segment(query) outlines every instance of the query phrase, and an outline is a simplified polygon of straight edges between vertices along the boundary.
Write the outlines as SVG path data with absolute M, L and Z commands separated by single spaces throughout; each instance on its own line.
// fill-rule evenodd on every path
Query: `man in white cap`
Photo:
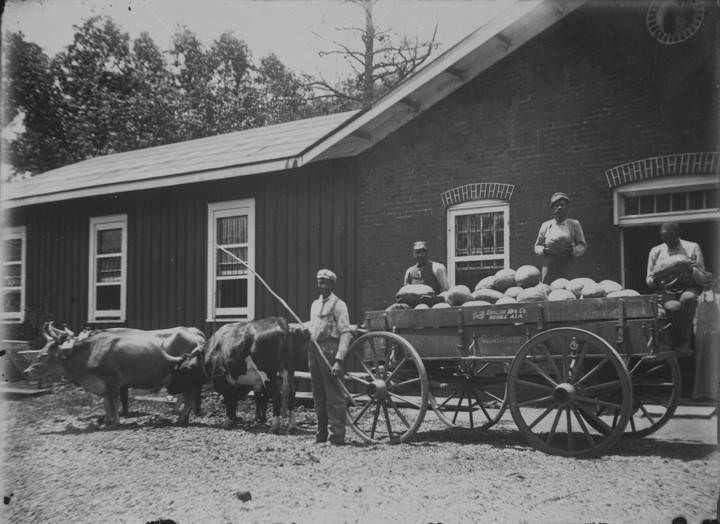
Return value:
M 570 266 L 573 259 L 582 255 L 586 252 L 587 244 L 580 222 L 567 216 L 569 201 L 567 194 L 560 192 L 555 192 L 550 199 L 550 207 L 554 217 L 541 225 L 534 249 L 536 254 L 543 257 L 541 281 L 548 284 L 558 278 L 572 278 L 570 271 Z
M 424 284 L 430 286 L 437 294 L 448 289 L 447 273 L 446 268 L 443 264 L 429 260 L 427 257 L 427 242 L 423 241 L 416 241 L 413 245 L 413 254 L 417 263 L 406 270 L 403 281 L 403 285 L 412 284 Z
M 316 273 L 317 285 L 320 295 L 311 305 L 309 327 L 311 338 L 319 345 L 332 368 L 328 369 L 314 349 L 310 348 L 308 353 L 309 369 L 311 376 L 313 397 L 318 423 L 316 442 L 321 443 L 329 440 L 331 444 L 340 445 L 344 444 L 345 430 L 346 399 L 338 384 L 338 378 L 343 376 L 343 362 L 347 354 L 352 337 L 347 304 L 333 293 L 337 277 L 330 269 L 321 269 Z

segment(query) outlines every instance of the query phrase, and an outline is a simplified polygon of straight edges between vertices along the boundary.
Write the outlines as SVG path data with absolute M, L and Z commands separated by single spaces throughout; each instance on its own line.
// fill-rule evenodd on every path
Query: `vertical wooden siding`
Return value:
M 194 325 L 210 333 L 218 326 L 206 323 L 207 235 L 207 203 L 254 197 L 256 206 L 256 269 L 304 320 L 308 318 L 310 303 L 316 295 L 314 272 L 321 267 L 330 267 L 339 274 L 338 292 L 348 303 L 353 318 L 357 317 L 357 283 L 355 278 L 356 236 L 355 178 L 344 163 L 342 172 L 329 162 L 312 168 L 189 186 L 38 206 L 12 211 L 8 223 L 27 226 L 27 315 L 24 325 L 8 325 L 6 336 L 31 338 L 46 319 L 66 323 L 74 330 L 82 329 L 88 318 L 89 217 L 116 214 L 128 214 L 128 262 L 126 323 L 103 326 L 123 325 L 144 329 L 155 329 L 177 325 Z M 255 316 L 287 315 L 279 303 L 258 282 L 255 297 Z

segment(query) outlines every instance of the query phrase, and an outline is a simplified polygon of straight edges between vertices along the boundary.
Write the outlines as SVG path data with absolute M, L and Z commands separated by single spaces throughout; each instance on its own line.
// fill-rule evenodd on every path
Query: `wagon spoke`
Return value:
M 454 425 L 455 423 L 458 415 L 461 408 L 462 402 L 464 400 L 465 396 L 464 390 L 463 392 L 459 398 L 458 404 L 456 406 L 453 418 L 452 421 Z
M 493 420 L 487 410 L 484 406 L 477 392 L 478 391 L 475 391 L 475 395 L 477 403 L 483 413 L 487 419 L 489 421 Z
M 366 372 L 371 378 L 372 379 L 376 379 L 375 374 L 372 370 L 372 368 L 368 367 L 368 366 L 364 360 L 362 360 L 361 363 L 362 366 Z M 374 360 L 375 364 L 375 369 L 377 369 L 377 364 L 376 360 Z
M 596 373 L 597 373 L 600 368 L 610 361 L 607 357 L 605 357 L 579 380 L 575 384 L 576 387 L 580 385 L 587 380 Z
M 405 380 L 407 381 L 400 382 L 392 385 L 394 386 L 392 387 L 399 388 L 409 385 L 421 382 L 421 378 L 420 377 L 416 377 L 416 378 Z
M 357 425 L 359 421 L 365 414 L 368 410 L 375 402 L 375 400 L 371 398 L 369 402 L 362 408 L 355 418 L 354 417 L 353 423 Z
M 656 397 L 651 397 L 647 396 L 649 397 L 643 397 L 650 401 L 654 403 L 664 407 L 664 408 L 669 409 L 670 405 L 670 402 L 666 403 L 662 402 L 662 401 L 655 398 Z
M 389 403 L 397 415 L 406 427 L 410 428 L 410 424 L 407 419 L 402 413 L 398 407 L 396 406 L 394 402 L 390 401 Z
M 541 403 L 552 399 L 552 395 L 548 395 L 550 396 L 539 397 L 539 398 L 527 400 L 516 404 L 519 407 L 533 406 L 532 405 Z M 550 409 L 553 407 L 551 405 Z
M 640 366 L 643 362 L 643 361 L 642 357 L 640 360 L 639 358 L 635 364 L 634 364 L 632 368 L 629 372 L 630 375 L 632 376 L 635 372 Z
M 349 379 L 364 385 L 366 386 L 370 384 L 372 382 L 358 376 L 357 374 L 353 373 L 345 373 L 345 377 Z
M 376 427 L 377 427 L 377 423 L 379 416 L 380 407 L 380 403 L 376 401 L 376 405 L 375 410 L 373 415 L 373 419 L 370 436 L 374 439 Z
M 546 374 L 544 370 L 543 370 L 533 362 L 529 360 L 526 360 L 523 362 L 531 367 L 543 378 L 553 387 L 557 387 L 558 384 L 550 377 Z
M 388 394 L 392 397 L 401 401 L 409 404 L 418 409 L 422 408 L 421 407 L 420 405 L 415 402 L 414 402 L 391 391 L 388 391 Z
M 468 404 L 468 408 L 470 423 L 470 429 L 474 429 L 474 419 L 472 405 L 472 400 L 469 394 L 467 398 Z
M 445 406 L 449 401 L 455 397 L 458 392 L 458 390 L 454 390 L 451 395 L 446 398 L 439 406 L 439 408 L 441 408 Z
M 478 375 L 480 374 L 491 365 L 491 362 L 487 362 L 478 370 L 474 370 L 476 375 Z M 474 365 L 473 363 L 473 367 L 474 369 Z
M 564 374 L 561 373 L 550 352 L 550 344 L 548 339 L 543 345 L 539 346 L 545 355 L 548 362 L 551 366 L 554 371 L 558 381 L 564 380 Z
M 572 436 L 572 431 L 571 412 L 569 407 L 566 407 L 565 410 L 566 414 L 567 434 L 567 442 L 569 451 L 574 451 L 574 444 Z
M 392 380 L 395 375 L 405 363 L 409 360 L 409 356 L 404 356 L 404 357 L 386 379 L 388 382 Z
M 614 389 L 622 386 L 619 380 L 614 380 L 614 381 L 597 384 L 592 385 L 582 389 L 582 392 L 587 395 L 587 394 L 594 393 L 608 389 Z
M 586 354 L 586 349 L 587 345 L 584 340 L 581 340 L 580 343 L 582 346 L 576 357 L 573 358 L 571 364 L 571 368 L 573 379 L 576 375 L 576 371 L 582 369 L 582 364 L 584 363 L 584 359 Z
M 631 427 L 631 431 L 634 432 L 638 431 L 637 430 L 635 423 L 634 417 L 630 417 L 629 422 Z
M 610 402 L 588 397 L 581 395 L 576 395 L 576 400 L 587 403 L 593 404 L 597 406 L 604 406 L 612 408 L 618 410 L 618 411 L 622 409 L 622 405 Z
M 556 430 L 560 417 L 562 413 L 562 410 L 558 410 L 557 412 L 549 433 L 546 439 L 546 444 L 550 444 L 555 435 Z
M 583 433 L 588 441 L 589 447 L 595 447 L 595 442 L 585 423 L 583 419 L 580 415 L 575 407 L 572 408 L 573 413 L 579 424 Z
M 583 407 L 579 406 L 577 408 L 582 415 L 588 420 L 592 420 L 594 424 L 595 424 L 600 428 L 603 433 L 610 433 L 613 429 L 595 415 L 590 412 L 586 411 Z
M 387 404 L 383 403 L 382 407 L 385 420 L 388 433 L 389 437 L 392 441 L 393 435 L 392 428 L 387 408 Z
M 547 416 L 554 408 L 555 406 L 551 405 L 532 422 L 528 427 L 531 429 Z
M 648 411 L 643 404 L 640 404 L 640 409 L 645 417 L 649 420 L 651 424 L 655 424 L 655 420 Z
M 523 385 L 527 387 L 532 387 L 543 390 L 551 392 L 555 389 L 554 388 L 543 384 L 540 384 L 535 382 L 520 379 L 516 380 L 517 385 L 518 384 Z

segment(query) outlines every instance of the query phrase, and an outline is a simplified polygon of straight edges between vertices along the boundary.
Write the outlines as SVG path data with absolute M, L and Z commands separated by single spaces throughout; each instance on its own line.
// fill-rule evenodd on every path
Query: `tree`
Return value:
M 22 33 L 10 34 L 6 39 L 5 54 L 7 66 L 3 77 L 6 107 L 4 125 L 13 119 L 22 120 L 23 130 L 4 145 L 9 151 L 8 160 L 17 172 L 37 173 L 91 157 L 219 134 L 307 116 L 311 110 L 305 99 L 307 92 L 303 82 L 273 55 L 263 58 L 256 67 L 246 44 L 231 33 L 223 33 L 207 50 L 191 31 L 182 29 L 175 33 L 171 49 L 165 53 L 158 48 L 148 34 L 142 34 L 134 42 L 109 19 L 93 17 L 76 26 L 72 43 L 50 60 L 35 43 L 26 42 Z
M 401 37 L 377 26 L 373 18 L 373 7 L 377 0 L 348 0 L 363 9 L 365 20 L 364 27 L 340 28 L 359 33 L 362 49 L 355 49 L 334 40 L 335 49 L 320 52 L 320 56 L 340 56 L 345 59 L 354 72 L 354 76 L 335 85 L 322 78 L 308 83 L 316 92 L 315 100 L 329 99 L 338 109 L 344 109 L 368 106 L 374 101 L 411 75 L 426 62 L 432 53 L 439 45 L 436 41 L 437 33 L 437 24 L 430 38 L 422 41 L 417 37 L 412 41 L 405 36 Z

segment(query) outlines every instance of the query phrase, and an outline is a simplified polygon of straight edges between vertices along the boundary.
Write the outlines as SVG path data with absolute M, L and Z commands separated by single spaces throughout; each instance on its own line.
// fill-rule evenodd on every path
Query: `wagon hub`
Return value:
M 553 400 L 557 403 L 561 405 L 566 406 L 572 404 L 574 400 L 576 393 L 575 387 L 571 384 L 567 383 L 561 383 L 554 389 L 553 394 Z
M 384 380 L 380 379 L 374 379 L 370 384 L 368 393 L 372 396 L 379 400 L 385 399 L 387 396 L 387 384 Z

